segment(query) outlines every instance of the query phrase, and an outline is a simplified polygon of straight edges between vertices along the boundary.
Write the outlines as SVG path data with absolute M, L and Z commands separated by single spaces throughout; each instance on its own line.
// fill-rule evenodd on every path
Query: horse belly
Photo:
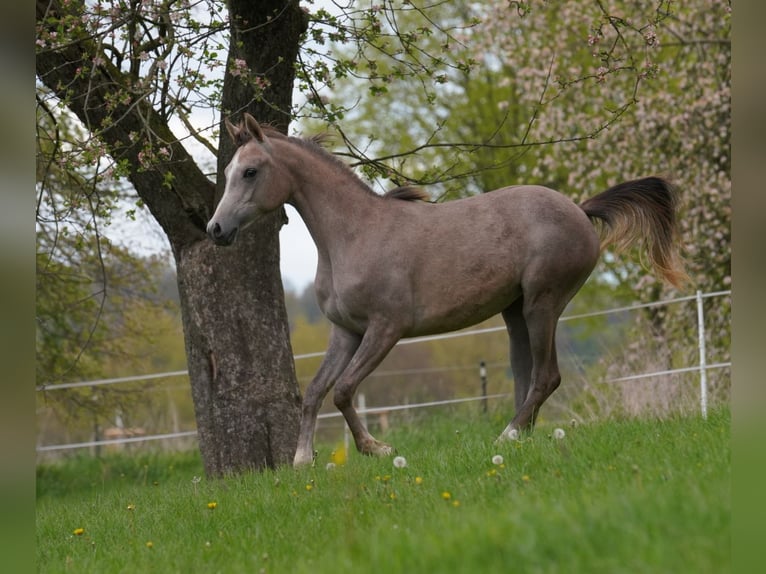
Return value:
M 521 292 L 518 288 L 515 294 L 510 295 L 499 302 L 492 304 L 479 305 L 468 303 L 446 308 L 435 313 L 422 314 L 404 336 L 411 337 L 430 335 L 454 331 L 473 326 L 500 313 L 510 305 L 514 300 L 518 298 Z
M 490 318 L 504 310 L 522 294 L 518 277 L 508 269 L 502 269 L 492 265 L 481 268 L 477 265 L 474 269 L 468 268 L 461 272 L 455 269 L 450 273 L 434 272 L 430 279 L 430 289 L 420 289 L 417 297 L 412 300 L 412 324 L 407 336 L 417 336 L 452 331 L 471 326 Z

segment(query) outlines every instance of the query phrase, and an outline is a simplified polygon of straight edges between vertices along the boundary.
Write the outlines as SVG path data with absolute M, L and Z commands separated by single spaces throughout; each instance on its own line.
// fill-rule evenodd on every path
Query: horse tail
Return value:
M 651 266 L 658 275 L 676 287 L 681 287 L 683 283 L 689 279 L 683 268 L 683 264 L 677 248 L 677 237 L 676 214 L 678 202 L 678 191 L 670 182 L 658 177 L 648 177 L 618 184 L 584 202 L 580 206 L 591 220 L 600 220 L 603 224 L 600 229 L 602 248 L 613 243 L 619 251 L 637 243 L 648 251 Z

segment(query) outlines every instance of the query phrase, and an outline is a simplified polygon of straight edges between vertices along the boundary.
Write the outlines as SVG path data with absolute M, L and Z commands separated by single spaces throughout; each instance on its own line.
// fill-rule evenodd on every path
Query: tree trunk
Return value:
M 46 48 L 37 53 L 37 77 L 69 107 L 92 134 L 98 134 L 115 160 L 127 159 L 131 167 L 129 179 L 170 240 L 176 262 L 188 364 L 202 456 L 207 474 L 215 476 L 291 462 L 295 450 L 300 413 L 300 394 L 295 375 L 279 265 L 278 231 L 285 219 L 281 210 L 240 235 L 234 246 L 218 248 L 205 236 L 205 225 L 224 186 L 223 169 L 234 151 L 223 128 L 219 151 L 219 171 L 216 185 L 209 181 L 170 130 L 165 119 L 145 101 L 115 104 L 114 93 L 121 89 L 128 91 L 135 79 L 113 64 L 90 35 L 70 38 L 55 48 Z M 289 123 L 295 59 L 308 20 L 296 2 L 229 0 L 232 37 L 229 59 L 240 58 L 269 85 L 266 89 L 226 74 L 222 110 L 249 111 L 261 120 L 274 122 L 285 132 Z M 37 0 L 37 23 L 42 29 L 57 30 L 58 22 L 78 14 L 83 1 Z M 148 139 L 168 148 L 172 160 L 141 169 L 141 154 Z
M 175 254 L 183 317 L 186 349 L 197 422 L 199 443 L 206 471 L 210 475 L 223 475 L 249 468 L 272 467 L 290 462 L 295 450 L 299 418 L 300 396 L 296 381 L 279 270 L 277 234 L 282 222 L 278 214 L 262 221 L 258 227 L 240 235 L 236 243 L 228 248 L 217 247 L 211 241 L 199 241 L 177 250 Z

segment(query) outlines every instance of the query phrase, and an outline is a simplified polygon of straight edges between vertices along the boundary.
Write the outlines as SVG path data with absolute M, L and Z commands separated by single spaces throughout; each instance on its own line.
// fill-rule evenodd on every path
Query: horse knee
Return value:
M 304 409 L 309 408 L 320 405 L 330 388 L 322 389 L 309 385 L 303 397 L 303 403 Z

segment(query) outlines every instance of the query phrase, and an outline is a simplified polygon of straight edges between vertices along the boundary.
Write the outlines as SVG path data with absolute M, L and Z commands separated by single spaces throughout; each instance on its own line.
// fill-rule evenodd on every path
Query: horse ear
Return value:
M 243 130 L 230 122 L 228 118 L 224 119 L 225 126 L 230 136 L 235 144 L 239 144 L 243 143 L 240 139 L 242 135 Z
M 245 112 L 244 115 L 244 129 L 252 135 L 259 142 L 263 143 L 265 138 L 264 134 L 255 118 L 249 113 Z

